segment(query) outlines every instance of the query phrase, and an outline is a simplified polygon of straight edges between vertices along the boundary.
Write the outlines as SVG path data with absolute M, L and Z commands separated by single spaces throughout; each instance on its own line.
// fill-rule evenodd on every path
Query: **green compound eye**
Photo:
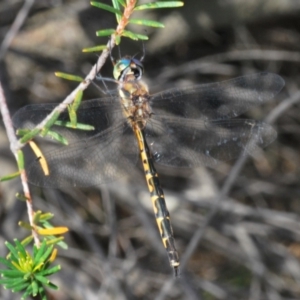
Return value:
M 131 59 L 127 58 L 123 58 L 119 60 L 114 67 L 113 74 L 114 78 L 117 80 L 119 80 L 121 76 L 125 69 L 130 67 Z
M 143 71 L 143 67 L 142 63 L 138 60 L 133 58 L 123 58 L 118 61 L 117 62 L 115 66 L 114 65 L 113 75 L 116 80 L 120 80 L 122 81 L 127 74 L 130 73 L 134 74 L 134 75 L 136 79 L 140 79 L 142 75 Z

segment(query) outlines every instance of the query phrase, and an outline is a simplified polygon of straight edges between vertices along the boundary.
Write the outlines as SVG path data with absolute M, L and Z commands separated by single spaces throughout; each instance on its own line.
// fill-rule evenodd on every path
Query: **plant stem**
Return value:
M 0 109 L 7 134 L 10 143 L 10 147 L 11 151 L 14 155 L 16 160 L 18 161 L 18 156 L 19 146 L 18 148 L 19 143 L 15 134 L 12 121 L 10 115 L 7 105 L 6 100 L 2 86 L 0 81 Z M 27 210 L 28 214 L 29 222 L 32 228 L 32 234 L 36 245 L 39 247 L 40 243 L 37 231 L 33 220 L 34 216 L 33 204 L 28 184 L 26 173 L 24 169 L 20 170 L 20 176 L 23 188 L 24 194 L 26 198 Z

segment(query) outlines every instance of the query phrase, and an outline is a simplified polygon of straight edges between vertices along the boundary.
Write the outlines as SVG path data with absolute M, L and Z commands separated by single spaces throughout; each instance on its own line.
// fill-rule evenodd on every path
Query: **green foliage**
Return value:
M 7 259 L 0 257 L 0 263 L 8 269 L 1 269 L 0 272 L 2 278 L 0 282 L 6 289 L 10 289 L 13 292 L 24 292 L 21 299 L 25 299 L 30 296 L 34 297 L 39 295 L 43 300 L 47 299 L 45 291 L 45 287 L 53 289 L 58 289 L 58 287 L 52 283 L 50 281 L 47 277 L 59 271 L 61 267 L 58 265 L 53 267 L 49 267 L 56 257 L 56 251 L 52 249 L 54 245 L 48 246 L 45 240 L 43 242 L 40 247 L 34 246 L 32 256 L 28 253 L 23 245 L 15 238 L 15 246 L 7 242 L 5 243 L 10 252 Z
M 55 76 L 68 80 L 80 82 L 84 80 L 85 79 L 80 76 L 75 75 L 61 72 L 55 72 Z
M 31 232 L 33 228 L 29 223 L 23 222 L 19 222 L 19 225 L 30 232 L 29 236 L 21 241 L 14 239 L 15 245 L 8 242 L 5 243 L 10 252 L 6 258 L 0 256 L 0 264 L 4 265 L 8 269 L 0 269 L 1 278 L 0 283 L 7 289 L 9 289 L 13 292 L 24 292 L 21 299 L 25 299 L 30 296 L 34 297 L 39 295 L 41 299 L 46 300 L 47 298 L 45 288 L 58 289 L 57 286 L 50 282 L 48 276 L 52 275 L 60 270 L 60 266 L 51 266 L 57 255 L 57 250 L 53 248 L 55 244 L 67 250 L 67 244 L 63 241 L 64 237 L 60 235 L 68 231 L 68 227 L 55 227 L 49 222 L 53 217 L 53 213 L 43 213 L 40 211 L 34 212 L 33 223 L 36 228 L 38 233 L 44 237 L 42 244 L 40 246 L 34 245 L 32 255 L 24 248 L 34 240 Z M 24 196 L 21 200 L 27 200 Z
M 38 211 L 34 213 L 34 218 L 33 222 L 36 226 L 38 233 L 43 236 L 48 245 L 56 244 L 57 245 L 63 249 L 68 249 L 68 245 L 63 241 L 65 237 L 61 236 L 61 235 L 67 232 L 69 228 L 65 227 L 54 227 L 49 221 L 55 216 L 51 213 L 44 213 L 40 211 Z M 25 238 L 22 242 L 21 241 L 22 245 L 26 245 L 30 242 L 32 241 L 32 237 L 31 232 L 32 228 L 30 224 L 26 222 L 20 221 L 18 225 L 25 229 L 30 231 L 30 235 Z
M 129 23 L 141 25 L 154 27 L 163 28 L 164 28 L 164 24 L 156 21 L 151 20 L 137 19 L 131 19 L 130 18 Z
M 130 38 L 137 41 L 138 40 L 148 40 L 148 36 L 140 34 L 134 33 L 130 31 L 124 30 L 123 32 L 123 36 Z
M 118 25 L 117 29 L 103 29 L 96 32 L 96 36 L 109 36 L 113 35 L 115 39 L 117 46 L 121 41 L 121 37 L 127 37 L 134 40 L 148 40 L 148 36 L 143 34 L 139 34 L 125 29 L 129 23 L 134 24 L 159 28 L 163 28 L 164 24 L 153 20 L 141 19 L 132 19 L 130 18 L 134 11 L 152 9 L 171 8 L 180 7 L 185 4 L 181 1 L 160 1 L 138 5 L 138 1 L 112 0 L 112 6 L 95 1 L 90 2 L 92 6 L 102 9 L 114 14 L 116 18 Z M 83 49 L 84 52 L 92 52 L 107 49 L 106 45 L 99 45 L 99 46 L 88 48 Z
M 28 130 L 26 134 L 22 137 L 20 141 L 21 143 L 25 143 L 31 140 L 40 133 L 41 130 L 38 128 L 36 128 L 32 130 Z M 21 132 L 19 131 L 16 133 L 21 134 Z
M 54 140 L 62 144 L 63 145 L 67 146 L 69 144 L 67 139 L 64 136 L 53 130 L 48 130 L 47 133 L 48 136 L 50 137 Z M 55 123 L 56 124 L 57 120 Z
M 108 48 L 107 47 L 106 45 L 101 45 L 97 46 L 88 48 L 85 48 L 81 51 L 84 52 L 99 52 L 104 50 Z
M 19 171 L 12 173 L 8 175 L 6 175 L 0 178 L 0 182 L 8 181 L 18 177 L 20 176 L 20 171 Z
M 24 155 L 22 150 L 18 150 L 17 153 L 17 162 L 19 171 L 20 171 L 24 170 L 25 164 Z
M 115 29 L 103 29 L 105 30 L 100 30 L 96 32 L 96 35 L 99 36 L 109 36 L 115 33 Z
M 59 111 L 54 111 L 53 115 L 47 122 L 41 130 L 36 128 L 32 130 L 26 129 L 18 129 L 16 133 L 22 137 L 20 141 L 24 143 L 29 141 L 33 139 L 37 134 L 43 137 L 48 136 L 60 143 L 64 145 L 68 145 L 68 142 L 66 138 L 57 132 L 52 130 L 51 128 L 53 125 L 64 126 L 70 128 L 89 131 L 94 130 L 93 126 L 87 124 L 77 123 L 77 116 L 76 112 L 79 107 L 82 100 L 83 95 L 83 91 L 79 90 L 76 95 L 74 102 L 68 106 L 68 110 L 70 122 L 58 120 L 60 113 Z M 81 77 L 69 74 L 57 72 L 58 76 L 65 79 L 78 81 Z M 3 179 L 4 181 L 8 177 L 15 176 L 14 174 L 10 174 Z M 21 164 L 22 160 L 20 160 L 20 164 L 23 165 L 24 167 L 24 158 L 22 164 Z
M 79 130 L 83 130 L 88 131 L 95 130 L 95 127 L 91 125 L 80 123 L 77 122 L 75 128 L 74 126 L 72 123 L 73 122 L 63 121 L 57 120 L 59 121 L 56 121 L 55 125 L 59 126 L 63 126 L 67 128 L 71 128 L 75 129 L 74 128 L 78 129 Z
M 154 2 L 145 4 L 138 6 L 135 7 L 136 12 L 138 10 L 154 9 L 165 8 L 169 8 L 180 7 L 184 5 L 185 4 L 181 1 L 160 1 L 158 2 Z
M 45 137 L 50 129 L 59 117 L 60 113 L 59 111 L 54 111 L 54 112 L 51 117 L 47 122 L 42 130 L 40 134 L 43 137 Z
M 92 1 L 91 4 L 91 5 L 101 9 L 103 9 L 115 14 L 118 15 L 122 16 L 122 12 L 120 10 L 108 5 L 104 4 L 103 4 L 99 2 Z

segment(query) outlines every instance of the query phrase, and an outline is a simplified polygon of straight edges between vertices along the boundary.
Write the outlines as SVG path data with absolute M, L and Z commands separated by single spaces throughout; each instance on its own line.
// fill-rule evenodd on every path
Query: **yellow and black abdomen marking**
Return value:
M 159 181 L 158 175 L 155 169 L 152 157 L 148 146 L 145 137 L 143 130 L 138 127 L 139 126 L 135 126 L 134 131 L 138 141 L 142 161 L 147 183 L 148 187 L 150 193 L 156 220 L 159 229 L 163 244 L 167 252 L 170 264 L 174 268 L 175 276 L 179 275 L 178 274 L 178 268 L 180 264 L 179 259 L 178 253 L 175 246 L 175 241 L 173 235 L 173 231 L 171 225 L 170 219 L 170 215 L 166 205 L 164 194 Z

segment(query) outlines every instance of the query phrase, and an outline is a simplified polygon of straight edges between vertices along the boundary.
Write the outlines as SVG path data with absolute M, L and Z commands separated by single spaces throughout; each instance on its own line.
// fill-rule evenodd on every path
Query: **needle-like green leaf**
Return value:
M 91 125 L 81 123 L 77 123 L 75 128 L 77 129 L 84 130 L 88 131 L 95 130 L 95 127 Z M 55 122 L 55 125 L 59 126 L 63 126 L 69 128 L 74 128 L 71 122 L 67 121 L 63 121 L 59 120 Z
M 40 215 L 39 220 L 39 222 L 43 222 L 43 223 L 48 220 L 52 219 L 54 216 L 54 214 L 47 212 L 49 213 L 44 213 Z
M 34 265 L 36 265 L 40 262 L 43 261 L 42 257 L 43 257 L 45 250 L 46 250 L 47 251 L 48 250 L 49 252 L 49 249 L 47 249 L 47 250 L 46 249 L 47 246 L 46 241 L 47 240 L 43 240 L 43 241 L 40 247 L 38 248 L 35 246 L 34 245 L 36 252 L 34 255 Z M 52 251 L 52 247 L 51 246 L 50 252 Z
M 51 275 L 55 273 L 61 269 L 60 265 L 59 265 L 52 267 L 52 268 L 41 271 L 38 274 L 41 276 L 47 276 Z
M 65 250 L 68 250 L 68 244 L 66 243 L 62 240 L 54 243 L 57 243 L 58 246 Z
M 36 224 L 40 222 L 40 218 L 42 214 L 42 211 L 39 210 L 35 212 L 34 215 L 33 220 L 34 224 Z
M 64 237 L 61 237 L 63 236 L 57 238 L 53 236 L 49 236 L 47 240 L 47 245 L 56 245 L 56 244 L 60 246 L 60 247 L 64 249 L 68 249 L 68 247 L 66 243 L 64 241 L 63 243 Z
M 24 247 L 26 246 L 33 240 L 33 236 L 31 235 L 27 236 L 29 237 L 24 238 L 21 242 Z
M 87 48 L 82 49 L 82 52 L 87 52 L 85 53 L 92 52 L 99 52 L 104 50 L 108 48 L 107 47 L 106 45 L 98 45 L 98 46 Z
M 19 171 L 23 171 L 25 166 L 24 159 L 24 155 L 22 150 L 18 150 L 17 155 L 17 162 Z
M 130 18 L 129 23 L 141 25 L 147 26 L 154 27 L 164 28 L 164 24 L 161 23 L 156 21 L 151 20 L 137 19 L 131 19 Z
M 112 0 L 113 6 L 116 10 L 121 11 L 120 5 L 118 0 Z M 121 19 L 121 15 L 117 14 L 116 13 L 116 18 L 118 23 L 119 23 Z
M 19 136 L 23 136 L 31 131 L 29 130 L 31 129 L 27 129 L 21 128 L 16 130 L 16 134 Z
M 124 0 L 118 0 L 118 1 L 124 8 L 126 5 L 126 4 Z
M 35 275 L 35 278 L 39 281 L 44 284 L 49 284 L 50 282 L 51 281 L 43 276 L 39 275 Z
M 20 285 L 16 287 L 11 291 L 16 292 L 17 292 L 22 290 L 28 286 L 28 282 L 24 282 L 26 283 Z
M 93 1 L 89 3 L 91 4 L 91 5 L 98 8 L 103 9 L 110 12 L 115 14 L 118 15 L 122 16 L 122 12 L 119 10 L 114 8 L 114 7 L 98 2 Z
M 122 36 L 124 36 L 130 38 L 134 40 L 148 40 L 148 36 L 140 34 L 132 33 L 134 32 L 124 30 L 122 34 Z
M 29 198 L 25 197 L 25 195 L 21 193 L 16 193 L 16 195 L 15 195 L 18 200 L 23 201 L 27 201 L 28 199 Z
M 13 269 L 14 267 L 9 260 L 3 259 L 5 258 L 0 257 L 0 263 L 4 265 L 9 268 Z M 0 272 L 1 274 L 3 270 L 0 270 Z
M 11 243 L 7 242 L 5 242 L 6 247 L 10 250 L 11 258 L 17 259 L 15 260 L 18 261 L 19 256 L 16 249 L 15 248 Z
M 48 121 L 45 125 L 45 126 L 41 132 L 41 136 L 44 137 L 46 136 L 51 127 L 56 121 L 58 118 L 60 114 L 60 112 L 59 111 L 55 111 L 51 118 Z
M 58 286 L 57 286 L 54 284 L 50 282 L 47 284 L 45 284 L 46 286 L 54 290 L 58 290 Z M 43 298 L 42 300 L 47 300 L 47 298 Z
M 0 182 L 8 181 L 20 176 L 20 171 L 13 173 L 2 177 L 0 178 Z
M 47 258 L 48 258 L 51 253 L 53 249 L 53 245 L 48 246 L 47 244 L 47 248 L 48 247 L 46 250 L 40 258 L 40 262 L 45 262 Z M 46 240 L 45 241 L 46 243 Z
M 144 4 L 136 7 L 135 8 L 134 10 L 143 10 L 150 9 L 167 8 L 181 7 L 185 4 L 181 1 L 163 1 L 159 2 L 156 2 Z
M 20 221 L 18 223 L 19 226 L 27 230 L 32 230 L 32 227 L 28 222 Z
M 85 79 L 83 78 L 82 77 L 70 74 L 61 72 L 55 72 L 55 76 L 68 80 L 74 81 L 81 82 Z
M 8 279 L 0 280 L 0 284 L 4 284 L 7 290 L 8 289 L 14 289 L 21 285 L 25 285 L 24 284 L 26 281 L 26 279 L 22 278 L 10 278 L 12 279 Z
M 68 108 L 70 120 L 74 128 L 76 127 L 77 121 L 77 115 L 76 113 L 81 103 L 81 102 L 83 95 L 83 91 L 81 90 L 79 90 L 76 94 L 75 98 L 72 104 L 68 106 Z
M 100 30 L 96 32 L 96 35 L 99 36 L 108 36 L 114 33 L 115 33 L 115 29 L 106 29 L 104 30 Z
M 26 298 L 32 294 L 32 287 L 33 286 L 29 285 L 28 286 L 25 293 L 22 295 L 21 300 L 25 300 Z
M 14 278 L 21 277 L 23 274 L 24 276 L 24 273 L 18 270 L 14 269 L 15 270 L 1 270 L 2 277 L 3 276 L 10 278 Z
M 37 135 L 39 134 L 40 130 L 41 129 L 36 128 L 32 130 L 31 130 L 21 138 L 20 142 L 23 143 L 25 143 L 32 139 Z
M 47 133 L 47 135 L 51 137 L 53 139 L 64 145 L 68 145 L 68 143 L 67 139 L 60 134 L 52 130 L 49 130 Z
M 38 285 L 36 281 L 34 279 L 31 284 L 32 286 L 32 295 L 35 296 L 38 294 Z
M 17 251 L 18 249 L 19 255 L 20 255 L 24 258 L 28 255 L 24 247 L 18 240 L 19 239 L 14 239 L 14 241 L 16 245 Z
M 119 45 L 121 42 L 121 37 L 118 35 L 116 35 L 115 38 L 116 45 Z
M 68 108 L 68 112 L 70 120 L 71 120 L 72 128 L 76 128 L 77 121 L 77 117 L 76 110 L 73 109 L 71 105 L 69 105 Z

